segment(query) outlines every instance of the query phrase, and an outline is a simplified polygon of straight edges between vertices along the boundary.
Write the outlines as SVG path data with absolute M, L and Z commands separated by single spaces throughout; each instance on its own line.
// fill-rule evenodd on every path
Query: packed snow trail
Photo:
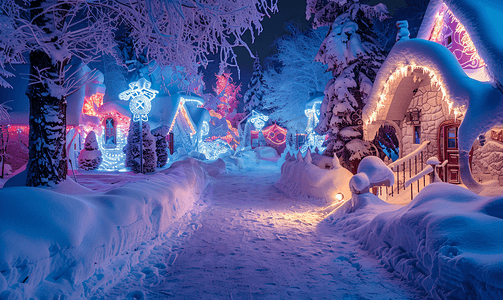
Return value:
M 273 185 L 279 179 L 279 170 L 275 168 L 255 172 L 221 175 L 208 186 L 202 198 L 203 203 L 195 208 L 178 228 L 169 233 L 162 244 L 151 249 L 148 258 L 143 259 L 122 281 L 104 293 L 96 293 L 95 298 L 162 299 L 170 298 L 183 299 L 426 299 L 426 295 L 394 277 L 380 266 L 377 260 L 358 248 L 354 241 L 333 230 L 327 222 L 322 222 L 328 210 L 324 201 L 302 200 L 288 198 Z

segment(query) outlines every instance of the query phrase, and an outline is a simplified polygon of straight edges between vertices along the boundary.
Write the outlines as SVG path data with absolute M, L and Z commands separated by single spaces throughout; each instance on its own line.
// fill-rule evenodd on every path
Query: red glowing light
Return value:
M 89 97 L 85 97 L 84 102 L 84 104 L 82 108 L 82 113 L 86 114 L 90 116 L 97 116 L 97 112 L 96 109 L 102 105 L 103 105 L 103 98 L 104 94 L 100 93 L 96 93 Z

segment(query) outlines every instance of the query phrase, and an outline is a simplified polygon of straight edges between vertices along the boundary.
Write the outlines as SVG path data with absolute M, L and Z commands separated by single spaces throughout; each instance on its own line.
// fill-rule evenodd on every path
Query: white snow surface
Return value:
M 162 244 L 153 245 L 148 241 L 140 248 L 143 253 L 120 282 L 99 289 L 90 297 L 96 299 L 302 299 L 372 299 L 377 300 L 400 299 L 425 299 L 426 295 L 396 278 L 381 267 L 351 240 L 343 236 L 343 232 L 335 232 L 330 223 L 322 221 L 331 209 L 324 201 L 301 199 L 287 196 L 274 186 L 280 175 L 279 167 L 272 164 L 264 165 L 257 166 L 247 171 L 221 175 L 211 182 L 200 201 L 188 215 L 162 236 Z
M 299 150 L 296 160 L 294 156 L 287 155 L 285 162 L 281 165 L 281 176 L 277 184 L 278 188 L 287 194 L 293 196 L 299 196 L 319 199 L 323 199 L 330 203 L 334 202 L 336 193 L 342 193 L 345 201 L 351 198 L 351 193 L 349 187 L 349 182 L 353 174 L 349 171 L 339 165 L 331 169 L 322 169 L 312 163 L 306 163 Z
M 150 176 L 145 180 L 128 184 L 105 192 L 96 192 L 81 186 L 69 180 L 53 189 L 22 187 L 13 187 L 0 189 L 0 278 L 0 299 L 28 299 L 32 297 L 43 299 L 51 299 L 55 296 L 73 299 L 86 296 L 102 284 L 104 269 L 111 268 L 116 274 L 122 271 L 113 269 L 117 261 L 127 259 L 131 265 L 141 255 L 137 250 L 146 241 L 155 239 L 191 208 L 204 189 L 211 174 L 216 175 L 221 173 L 226 169 L 222 160 L 207 164 L 190 159 L 173 163 L 170 168 Z
M 369 180 L 370 187 L 384 185 L 389 186 L 393 186 L 395 180 L 394 175 L 392 171 L 380 158 L 373 156 L 367 156 L 359 164 L 357 172 L 365 173 Z
M 462 187 L 444 183 L 434 183 L 427 186 L 407 205 L 403 207 L 386 203 L 370 193 L 358 195 L 338 209 L 331 217 L 331 221 L 337 230 L 343 230 L 358 241 L 365 249 L 376 255 L 388 270 L 424 288 L 432 299 L 503 299 L 503 196 L 489 198 L 480 196 Z

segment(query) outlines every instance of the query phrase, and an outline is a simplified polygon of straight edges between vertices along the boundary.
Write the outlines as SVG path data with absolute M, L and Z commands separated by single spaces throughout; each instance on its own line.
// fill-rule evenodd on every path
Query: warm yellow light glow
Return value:
M 335 199 L 340 202 L 341 201 L 344 199 L 344 195 L 342 193 L 338 193 L 335 195 Z
M 379 113 L 380 109 L 386 106 L 385 104 L 390 87 L 394 82 L 397 79 L 401 80 L 402 78 L 410 75 L 415 70 L 421 70 L 423 74 L 427 73 L 430 78 L 430 84 L 438 89 L 442 94 L 442 98 L 448 106 L 449 110 L 449 115 L 453 110 L 455 115 L 459 115 L 464 107 L 453 107 L 454 103 L 447 96 L 445 88 L 441 82 L 433 71 L 426 67 L 413 65 L 407 65 L 395 70 L 385 83 L 381 92 L 379 96 L 379 100 L 377 104 L 375 109 L 365 122 L 367 125 L 378 119 L 377 118 L 377 114 Z

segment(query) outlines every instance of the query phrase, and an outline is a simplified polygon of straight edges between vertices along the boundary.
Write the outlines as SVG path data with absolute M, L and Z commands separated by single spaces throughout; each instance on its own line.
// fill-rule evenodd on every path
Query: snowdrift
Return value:
M 208 165 L 190 158 L 184 161 L 176 162 L 168 169 L 154 175 L 147 180 L 128 184 L 104 193 L 82 190 L 81 194 L 59 193 L 48 189 L 24 187 L 16 187 L 0 189 L 0 269 L 0 299 L 27 299 L 31 297 L 48 299 L 56 296 L 74 298 L 84 297 L 100 285 L 103 269 L 112 264 L 121 255 L 138 250 L 143 241 L 156 238 L 175 221 L 187 212 L 200 195 L 207 183 L 210 174 L 217 175 L 225 170 L 225 164 L 221 160 Z M 88 280 L 93 276 L 92 284 Z
M 296 158 L 287 154 L 285 161 L 281 167 L 281 177 L 276 186 L 285 193 L 292 196 L 301 196 L 321 199 L 325 199 L 329 202 L 334 202 L 337 193 L 341 193 L 344 195 L 343 200 L 351 199 L 351 193 L 349 187 L 349 182 L 353 174 L 349 171 L 337 164 L 333 169 L 322 169 L 312 163 L 310 151 L 303 159 L 299 151 Z
M 345 231 L 362 244 L 363 248 L 377 255 L 388 270 L 394 272 L 424 288 L 435 299 L 503 299 L 503 196 L 489 198 L 480 196 L 462 187 L 444 183 L 433 183 L 424 188 L 412 202 L 403 207 L 388 204 L 370 193 L 355 196 L 352 200 L 345 203 L 331 218 L 335 226 Z

